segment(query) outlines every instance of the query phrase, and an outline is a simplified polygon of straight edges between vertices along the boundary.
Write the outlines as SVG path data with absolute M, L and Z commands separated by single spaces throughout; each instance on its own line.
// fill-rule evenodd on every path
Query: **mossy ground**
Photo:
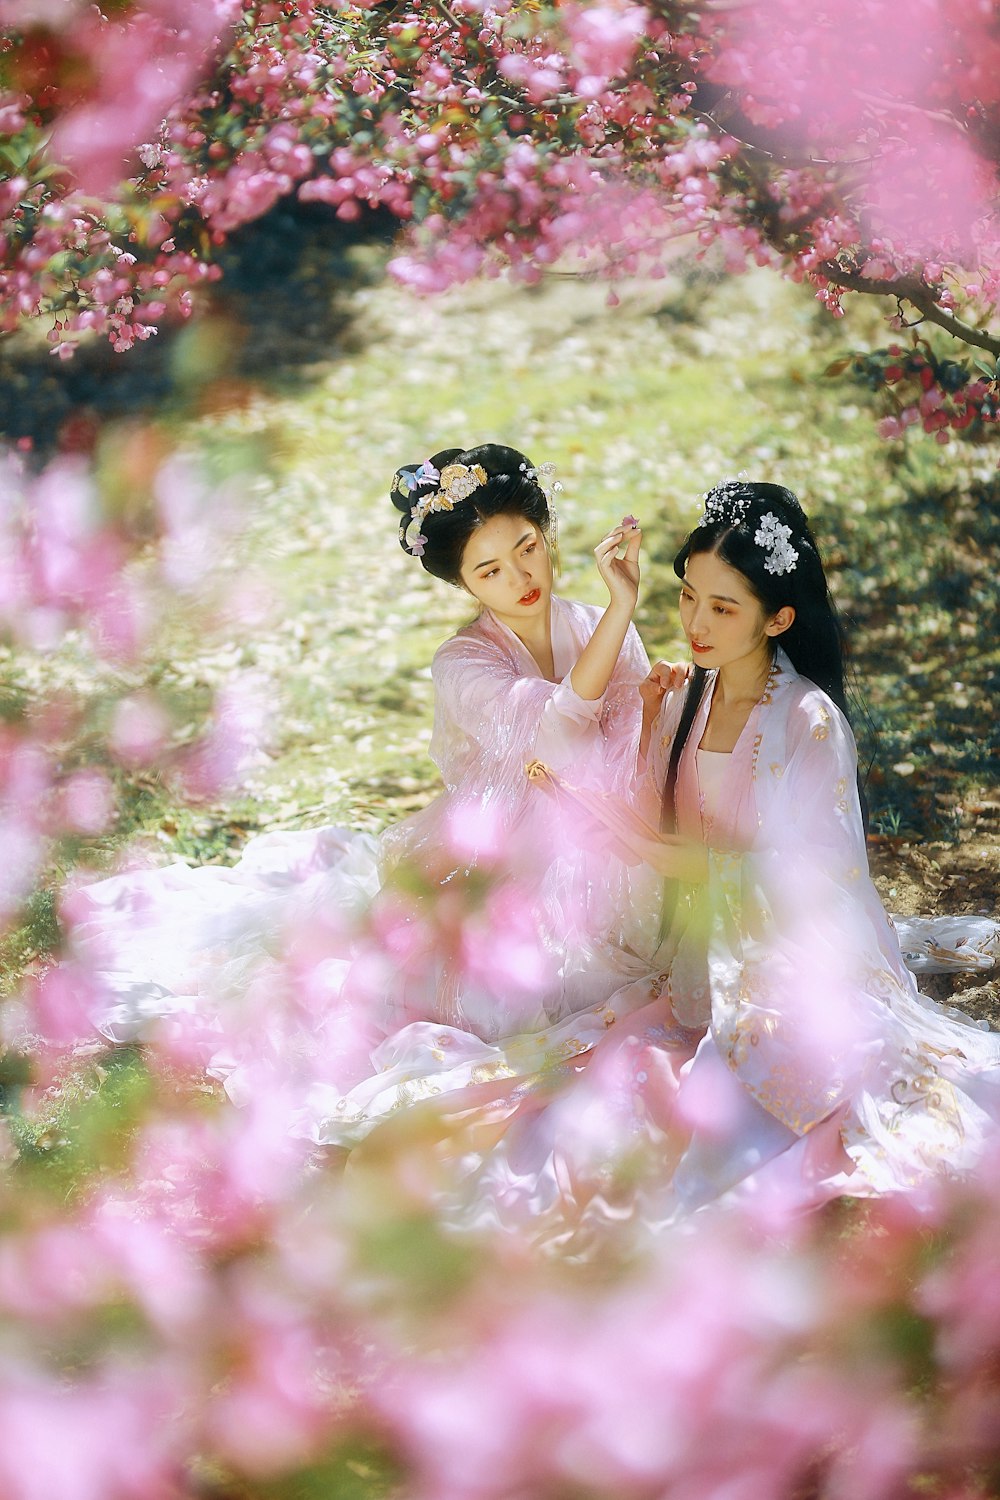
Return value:
M 220 577 L 237 575 L 257 603 L 237 628 L 225 614 L 209 636 L 178 611 L 165 634 L 159 679 L 195 695 L 251 667 L 265 686 L 270 706 L 267 746 L 244 789 L 210 805 L 187 806 L 156 774 L 128 782 L 122 818 L 110 837 L 83 853 L 105 864 L 127 836 L 193 860 L 227 860 L 257 830 L 333 822 L 373 830 L 426 802 L 438 784 L 427 754 L 432 710 L 429 664 L 438 642 L 471 615 L 467 598 L 429 578 L 399 547 L 386 487 L 396 465 L 444 447 L 492 438 L 509 442 L 559 469 L 563 592 L 596 602 L 603 593 L 589 549 L 628 510 L 641 517 L 647 537 L 638 625 L 652 655 L 682 656 L 671 558 L 710 484 L 741 471 L 790 485 L 815 519 L 838 600 L 851 624 L 855 667 L 877 737 L 865 735 L 877 863 L 889 893 L 895 852 L 935 840 L 920 891 L 896 881 L 896 897 L 925 910 L 992 906 L 996 887 L 996 752 L 998 479 L 996 445 L 885 444 L 876 436 L 868 392 L 820 373 L 837 355 L 879 333 L 880 308 L 860 299 L 845 323 L 831 321 L 806 291 L 765 272 L 725 279 L 680 263 L 671 279 L 619 288 L 620 306 L 608 307 L 606 286 L 573 276 L 553 276 L 532 290 L 491 282 L 418 301 L 380 276 L 380 251 L 335 265 L 351 286 L 317 273 L 321 242 L 312 234 L 308 277 L 296 284 L 281 261 L 282 296 L 296 300 L 294 357 L 282 363 L 270 286 L 243 273 L 237 285 L 240 354 L 230 389 L 216 354 L 211 410 L 177 402 L 177 435 L 207 463 L 225 464 L 234 452 L 257 469 L 241 497 L 246 529 L 219 560 Z M 39 692 L 48 673 L 97 694 L 74 647 L 45 663 L 7 660 L 7 683 Z M 48 943 L 52 906 L 39 897 L 26 925 L 5 946 L 8 972 Z M 267 361 L 253 364 L 254 316 L 266 327 Z M 175 379 L 197 355 L 197 338 L 170 359 Z

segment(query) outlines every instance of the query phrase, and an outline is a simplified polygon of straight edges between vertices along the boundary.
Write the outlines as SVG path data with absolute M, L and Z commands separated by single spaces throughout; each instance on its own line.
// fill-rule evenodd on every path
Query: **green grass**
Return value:
M 372 831 L 428 800 L 438 783 L 427 753 L 433 709 L 429 665 L 436 646 L 472 613 L 467 597 L 429 578 L 399 547 L 387 485 L 397 465 L 454 444 L 503 439 L 559 469 L 563 592 L 598 603 L 604 593 L 590 554 L 599 536 L 627 510 L 640 516 L 646 533 L 644 577 L 637 622 L 652 655 L 682 655 L 671 558 L 710 484 L 742 470 L 795 488 L 817 524 L 837 598 L 854 622 L 857 669 L 881 738 L 871 789 L 876 826 L 901 833 L 959 832 L 965 804 L 989 796 L 997 733 L 990 707 L 1000 656 L 987 622 L 996 615 L 994 450 L 913 439 L 906 448 L 878 440 L 867 393 L 818 373 L 847 347 L 881 338 L 878 307 L 861 302 L 844 324 L 829 320 L 806 291 L 763 271 L 740 279 L 716 279 L 686 267 L 670 281 L 630 285 L 611 309 L 603 286 L 557 276 L 530 290 L 492 282 L 422 301 L 373 276 L 371 265 L 351 294 L 337 290 L 339 341 L 292 383 L 275 360 L 240 406 L 202 418 L 190 406 L 173 435 L 212 476 L 235 475 L 247 530 L 220 552 L 214 586 L 236 581 L 266 601 L 245 624 L 210 600 L 193 609 L 176 608 L 138 676 L 172 699 L 178 726 L 197 721 L 200 702 L 243 668 L 257 673 L 270 703 L 267 748 L 245 789 L 208 805 L 187 806 L 168 776 L 123 776 L 123 814 L 111 835 L 69 853 L 99 867 L 135 836 L 162 855 L 228 861 L 254 831 L 337 822 Z M 95 753 L 121 681 L 72 641 L 48 658 L 8 657 L 3 673 L 12 705 L 60 686 L 85 706 L 74 754 Z M 8 940 L 0 964 L 15 973 L 32 951 L 37 912 Z
M 915 440 L 905 455 L 876 436 L 870 410 L 851 385 L 815 374 L 852 339 L 874 332 L 872 309 L 860 307 L 856 333 L 824 317 L 804 291 L 763 273 L 736 281 L 681 279 L 676 284 L 633 286 L 616 310 L 605 307 L 602 287 L 558 279 L 530 292 L 491 284 L 422 303 L 387 285 L 363 290 L 354 299 L 356 346 L 295 399 L 262 400 L 251 419 L 266 425 L 276 445 L 277 483 L 262 497 L 249 548 L 279 596 L 285 620 L 268 645 L 283 666 L 284 712 L 262 798 L 283 798 L 282 816 L 306 799 L 311 819 L 327 812 L 371 828 L 428 793 L 434 777 L 424 758 L 432 707 L 426 669 L 438 641 L 469 615 L 467 600 L 429 579 L 398 548 L 386 484 L 396 464 L 448 445 L 497 437 L 556 464 L 565 487 L 560 501 L 564 591 L 595 602 L 603 595 L 588 553 L 601 533 L 627 509 L 642 517 L 648 557 L 638 623 L 653 654 L 681 651 L 670 560 L 708 485 L 741 470 L 790 484 L 812 512 L 831 558 L 835 591 L 863 629 L 857 658 L 894 764 L 935 703 L 900 693 L 912 656 L 907 636 L 923 641 L 936 623 L 947 643 L 930 687 L 937 694 L 970 662 L 968 612 L 989 607 L 993 593 L 964 600 L 955 573 L 952 522 L 940 497 L 989 489 L 994 461 L 990 453 Z M 943 706 L 951 745 L 949 765 L 970 787 L 982 779 L 981 716 L 955 721 L 950 698 Z M 900 781 L 889 800 L 926 825 L 934 809 Z

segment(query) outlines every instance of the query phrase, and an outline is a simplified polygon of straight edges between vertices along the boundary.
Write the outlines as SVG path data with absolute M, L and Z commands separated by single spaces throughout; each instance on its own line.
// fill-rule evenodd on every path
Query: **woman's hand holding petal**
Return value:
M 631 613 L 634 609 L 638 598 L 639 570 L 639 555 L 642 538 L 641 529 L 628 518 L 629 524 L 622 524 L 612 529 L 600 542 L 594 552 L 600 573 L 609 590 L 612 602 L 626 605 Z M 625 549 L 622 556 L 617 556 L 623 545 Z

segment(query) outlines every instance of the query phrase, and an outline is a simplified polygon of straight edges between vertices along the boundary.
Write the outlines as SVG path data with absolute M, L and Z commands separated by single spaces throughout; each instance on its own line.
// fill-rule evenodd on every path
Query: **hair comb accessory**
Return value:
M 794 571 L 799 555 L 798 551 L 790 545 L 792 532 L 790 527 L 780 522 L 773 513 L 769 512 L 761 516 L 759 525 L 754 535 L 754 540 L 767 554 L 764 566 L 767 571 L 778 576 Z
M 738 524 L 743 520 L 749 507 L 754 499 L 753 490 L 743 477 L 729 478 L 707 492 L 703 498 L 704 506 L 703 513 L 696 525 L 702 526 L 722 521 Z
M 547 502 L 551 504 L 554 494 L 561 492 L 563 485 L 554 478 L 555 472 L 555 465 L 550 461 L 534 467 L 530 467 L 525 463 L 520 464 L 520 471 L 527 479 L 536 483 L 545 496 Z
M 434 512 L 451 511 L 455 505 L 466 499 L 485 483 L 489 477 L 482 465 L 449 464 L 439 472 L 430 461 L 426 460 L 417 468 L 399 470 L 394 478 L 393 490 L 405 498 L 415 495 L 428 486 L 436 486 L 428 493 L 420 494 L 411 507 L 408 521 L 401 529 L 403 544 L 408 552 L 415 556 L 422 557 L 428 540 L 422 533 L 422 522 L 427 515 Z

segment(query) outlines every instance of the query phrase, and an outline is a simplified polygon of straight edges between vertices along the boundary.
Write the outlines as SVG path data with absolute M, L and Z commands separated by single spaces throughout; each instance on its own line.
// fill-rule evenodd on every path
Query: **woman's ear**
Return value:
M 795 609 L 791 606 L 783 606 L 772 618 L 765 627 L 765 634 L 772 637 L 778 636 L 786 632 L 794 622 L 796 615 Z

